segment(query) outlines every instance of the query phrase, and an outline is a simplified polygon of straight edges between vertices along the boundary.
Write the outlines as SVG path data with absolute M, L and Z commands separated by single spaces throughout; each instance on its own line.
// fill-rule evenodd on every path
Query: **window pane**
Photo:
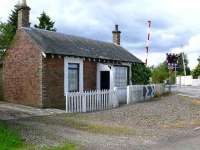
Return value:
M 115 67 L 115 85 L 116 87 L 120 87 L 127 86 L 127 67 Z
M 68 86 L 69 92 L 78 91 L 79 89 L 79 65 L 77 64 L 69 64 L 68 73 Z
M 68 66 L 68 68 L 73 69 L 78 69 L 79 68 L 79 64 L 75 64 L 69 63 Z

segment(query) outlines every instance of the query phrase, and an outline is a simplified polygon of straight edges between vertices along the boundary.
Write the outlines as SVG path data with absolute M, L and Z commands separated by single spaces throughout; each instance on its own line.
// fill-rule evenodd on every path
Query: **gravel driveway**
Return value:
M 195 146 L 200 146 L 200 130 L 196 127 L 200 127 L 200 107 L 199 100 L 176 95 L 172 95 L 164 97 L 157 98 L 150 102 L 140 103 L 127 106 L 126 105 L 116 109 L 92 113 L 78 114 L 55 114 L 46 116 L 26 117 L 12 119 L 8 121 L 12 126 L 20 129 L 25 140 L 34 144 L 41 145 L 45 144 L 48 145 L 54 145 L 62 143 L 66 141 L 71 141 L 76 143 L 84 149 L 91 150 L 131 150 L 150 149 L 155 150 L 166 149 L 171 144 L 171 149 L 179 149 L 178 145 L 182 145 L 187 142 Z M 109 132 L 107 133 L 102 133 L 102 128 Z M 1 116 L 4 112 L 0 105 Z M 97 131 L 93 130 L 95 126 Z M 84 124 L 84 128 L 80 126 Z M 113 129 L 113 132 L 108 131 Z M 122 127 L 125 130 L 121 130 Z M 193 150 L 195 150 L 194 146 Z

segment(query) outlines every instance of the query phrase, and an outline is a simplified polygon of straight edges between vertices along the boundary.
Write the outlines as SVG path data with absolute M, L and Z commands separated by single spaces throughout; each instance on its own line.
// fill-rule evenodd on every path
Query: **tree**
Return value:
M 13 33 L 15 27 L 9 24 L 5 23 L 0 23 L 0 49 L 7 49 L 9 46 L 14 36 Z
M 182 58 L 182 54 L 180 58 L 179 56 L 178 62 L 178 66 L 180 67 L 177 71 L 177 75 L 183 76 L 184 75 L 184 71 L 183 58 L 184 56 L 184 60 L 186 69 L 186 74 L 188 75 L 192 74 L 191 73 L 190 69 L 188 65 L 189 62 L 186 53 L 185 55 L 184 53 Z
M 12 9 L 12 11 L 7 22 L 8 23 L 4 23 L 0 22 L 0 49 L 6 49 L 8 48 L 10 44 L 13 39 L 14 35 L 16 34 L 17 26 L 17 8 L 15 7 L 13 11 Z
M 200 59 L 198 57 L 198 62 L 199 62 L 195 69 L 192 71 L 192 74 L 193 78 L 198 78 L 200 75 Z
M 167 80 L 169 77 L 169 72 L 168 67 L 166 63 L 161 63 L 161 64 L 154 68 L 152 68 L 151 76 L 153 84 L 154 83 L 164 83 L 164 80 Z
M 55 29 L 54 26 L 55 22 L 51 21 L 51 19 L 44 11 L 40 16 L 39 18 L 38 16 L 39 24 L 40 25 L 34 25 L 35 28 L 43 29 L 51 31 L 56 31 L 56 27 Z
M 8 24 L 12 26 L 13 26 L 13 36 L 16 34 L 18 21 L 18 11 L 16 5 L 13 11 L 12 9 L 10 16 L 9 14 Z
M 136 65 L 132 65 L 132 83 L 135 84 L 149 84 L 149 80 L 151 75 L 151 73 L 150 69 L 143 64 L 134 64 Z

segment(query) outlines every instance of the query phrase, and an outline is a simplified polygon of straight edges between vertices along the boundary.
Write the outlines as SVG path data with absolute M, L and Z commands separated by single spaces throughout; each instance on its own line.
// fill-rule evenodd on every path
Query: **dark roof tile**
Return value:
M 46 54 L 54 54 L 70 56 L 85 57 L 106 59 L 127 62 L 143 63 L 142 61 L 137 58 L 129 52 L 120 46 L 118 46 L 112 43 L 105 42 L 94 40 L 89 39 L 76 36 L 68 35 L 56 32 L 52 32 L 44 30 L 37 29 L 31 28 L 23 28 L 29 35 L 42 49 Z

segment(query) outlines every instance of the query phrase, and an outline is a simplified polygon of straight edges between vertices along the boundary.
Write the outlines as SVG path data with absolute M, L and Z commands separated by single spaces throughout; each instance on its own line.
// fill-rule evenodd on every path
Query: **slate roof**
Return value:
M 56 32 L 54 32 L 43 30 L 31 28 L 23 28 L 28 35 L 37 43 L 46 54 L 54 54 L 70 56 L 84 57 L 113 60 L 125 62 L 138 63 L 143 63 L 142 61 L 137 58 L 129 52 L 123 48 L 112 43 L 105 42 L 94 40 L 89 39 L 76 36 L 69 35 Z

